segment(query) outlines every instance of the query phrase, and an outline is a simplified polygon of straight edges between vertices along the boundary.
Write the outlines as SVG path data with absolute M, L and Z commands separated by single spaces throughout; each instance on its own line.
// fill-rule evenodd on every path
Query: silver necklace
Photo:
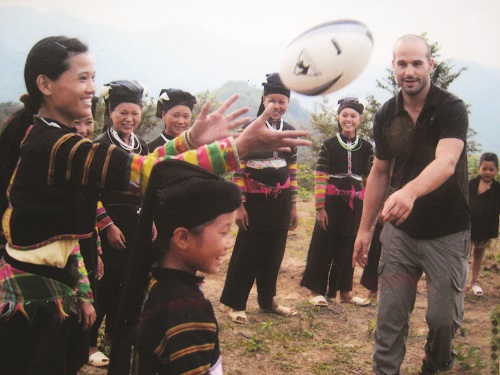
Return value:
M 360 148 L 361 144 L 361 142 L 359 142 L 359 136 L 356 136 L 355 140 L 352 142 L 344 142 L 341 137 L 340 133 L 336 133 L 338 134 L 336 135 L 339 143 L 343 148 L 349 151 L 355 151 Z
M 141 146 L 140 142 L 136 136 L 133 132 L 130 135 L 130 144 L 128 144 L 122 140 L 118 133 L 111 127 L 110 127 L 108 132 L 110 140 L 115 144 L 114 140 L 116 140 L 121 147 L 129 152 L 134 151 L 140 148 Z

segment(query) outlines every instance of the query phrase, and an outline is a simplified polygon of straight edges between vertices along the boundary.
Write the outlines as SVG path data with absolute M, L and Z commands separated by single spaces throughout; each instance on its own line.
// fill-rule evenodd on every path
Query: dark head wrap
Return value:
M 157 103 L 156 115 L 158 118 L 162 118 L 162 112 L 167 111 L 173 107 L 179 105 L 184 105 L 188 107 L 192 111 L 196 102 L 196 98 L 188 92 L 183 91 L 178 89 L 162 89 L 159 97 Z
M 264 88 L 263 94 L 261 99 L 261 103 L 258 111 L 257 116 L 260 116 L 265 109 L 263 105 L 263 99 L 266 95 L 271 94 L 281 94 L 287 96 L 289 99 L 291 93 L 290 89 L 286 88 L 282 82 L 280 78 L 278 73 L 273 73 L 271 74 L 266 74 L 266 81 L 268 82 L 263 82 L 262 84 Z
M 113 81 L 104 85 L 102 95 L 104 99 L 106 105 L 106 109 L 114 109 L 118 104 L 126 102 L 127 103 L 134 103 L 140 105 L 142 108 L 143 100 L 144 87 L 134 80 L 119 80 L 117 81 Z
M 92 113 L 92 117 L 95 117 L 96 115 L 97 107 L 98 101 L 99 103 L 99 98 L 95 96 L 92 99 L 91 109 Z
M 136 324 L 140 313 L 145 291 L 149 281 L 148 276 L 154 263 L 162 258 L 166 250 L 165 243 L 171 238 L 175 228 L 182 227 L 190 229 L 213 220 L 222 214 L 232 212 L 240 206 L 241 202 L 240 192 L 236 185 L 216 175 L 201 168 L 179 160 L 171 159 L 160 162 L 153 168 L 148 185 L 132 251 L 130 257 L 119 308 L 116 329 L 113 339 L 110 363 L 108 373 L 112 375 L 129 373 L 132 339 L 131 330 Z M 151 238 L 151 229 L 154 221 L 158 234 L 154 247 Z
M 339 106 L 337 111 L 338 115 L 344 108 L 351 108 L 357 111 L 360 115 L 362 114 L 364 109 L 364 105 L 363 104 L 359 102 L 358 98 L 352 97 L 345 97 L 347 98 L 340 99 L 338 102 Z

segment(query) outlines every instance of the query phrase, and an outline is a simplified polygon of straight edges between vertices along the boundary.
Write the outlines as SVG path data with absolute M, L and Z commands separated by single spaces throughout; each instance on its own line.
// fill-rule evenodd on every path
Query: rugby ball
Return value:
M 369 62 L 374 46 L 372 34 L 363 23 L 353 20 L 335 20 L 318 25 L 306 31 L 293 40 L 285 49 L 282 55 L 279 71 L 280 78 L 286 87 L 298 93 L 311 96 L 325 95 L 340 89 L 355 80 L 363 71 Z

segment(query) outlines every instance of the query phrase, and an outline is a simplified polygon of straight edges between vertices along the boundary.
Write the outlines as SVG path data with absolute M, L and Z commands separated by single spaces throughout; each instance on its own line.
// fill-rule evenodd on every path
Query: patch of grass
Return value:
M 458 366 L 462 371 L 467 371 L 468 374 L 475 375 L 484 374 L 487 365 L 485 359 L 480 356 L 479 348 L 459 343 L 456 346 Z
M 319 362 L 314 364 L 311 369 L 312 373 L 320 375 L 333 374 L 345 374 L 347 370 L 351 370 L 348 372 L 355 372 L 357 364 L 355 360 L 355 355 L 359 348 L 355 346 L 349 345 L 334 345 L 329 348 L 334 351 L 332 355 L 333 359 L 334 360 L 326 362 Z

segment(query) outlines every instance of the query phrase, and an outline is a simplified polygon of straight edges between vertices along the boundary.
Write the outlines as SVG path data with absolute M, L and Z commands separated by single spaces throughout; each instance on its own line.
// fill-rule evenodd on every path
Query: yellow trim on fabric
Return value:
M 57 141 L 52 148 L 51 153 L 48 172 L 47 180 L 48 186 L 52 185 L 53 181 L 53 175 L 55 170 L 54 168 L 56 155 L 61 145 L 68 139 L 74 136 L 78 136 L 75 134 L 66 134 L 57 140 Z
M 78 240 L 70 239 L 62 240 L 55 241 L 49 244 L 33 250 L 17 250 L 10 248 L 9 244 L 6 245 L 6 251 L 11 257 L 19 261 L 32 264 L 42 265 L 46 265 L 61 268 L 65 267 L 69 256 L 78 244 Z
M 71 150 L 69 155 L 66 174 L 65 180 L 68 181 L 70 180 L 72 168 L 71 169 L 72 161 L 73 157 L 77 150 L 80 145 L 85 142 L 90 142 L 89 140 L 85 139 L 81 139 L 81 140 L 77 142 Z
M 87 185 L 89 176 L 90 168 L 94 156 L 98 146 L 97 144 L 94 144 L 88 154 L 86 159 L 83 176 L 82 179 L 82 183 L 83 185 Z
M 108 147 L 106 158 L 103 166 L 101 178 L 101 188 L 104 189 L 106 184 L 106 178 L 110 160 L 112 151 L 113 151 L 116 146 L 112 145 L 110 145 L 109 149 Z

